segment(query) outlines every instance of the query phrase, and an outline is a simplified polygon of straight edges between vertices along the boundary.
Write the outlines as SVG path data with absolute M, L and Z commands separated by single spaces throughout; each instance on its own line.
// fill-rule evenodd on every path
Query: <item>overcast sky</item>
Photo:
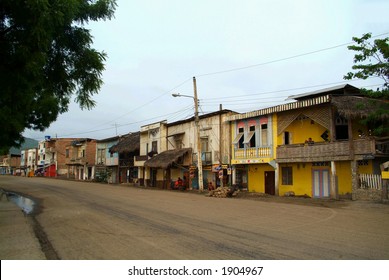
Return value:
M 308 92 L 345 83 L 360 87 L 374 87 L 382 81 L 371 79 L 364 81 L 346 81 L 342 78 L 352 67 L 354 53 L 346 48 L 354 36 L 359 37 L 370 31 L 373 36 L 384 34 L 381 38 L 389 36 L 389 2 L 384 0 L 215 0 L 119 0 L 114 19 L 88 25 L 94 37 L 94 48 L 107 53 L 106 69 L 103 76 L 104 84 L 99 94 L 94 97 L 98 105 L 91 111 L 81 111 L 77 104 L 71 104 L 68 112 L 62 115 L 45 132 L 25 130 L 24 136 L 43 141 L 45 134 L 54 137 L 87 137 L 101 139 L 137 131 L 143 125 L 165 120 L 171 122 L 194 116 L 194 103 L 192 98 L 175 98 L 170 95 L 176 93 L 193 96 L 192 76 L 196 76 L 198 96 L 200 100 L 200 112 L 206 113 L 218 110 L 221 103 L 224 109 L 230 109 L 241 113 L 281 104 L 290 95 Z

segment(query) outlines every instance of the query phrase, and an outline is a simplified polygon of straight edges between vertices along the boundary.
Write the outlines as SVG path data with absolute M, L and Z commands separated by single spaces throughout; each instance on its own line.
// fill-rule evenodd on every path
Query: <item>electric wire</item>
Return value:
M 330 50 L 348 45 L 354 42 L 349 42 L 334 46 L 321 49 L 292 56 L 260 63 L 250 65 L 241 67 L 228 69 L 212 72 L 195 75 L 197 77 L 201 77 L 217 75 L 232 72 L 253 68 L 280 62 L 305 56 L 310 55 L 321 52 Z M 92 129 L 104 126 L 122 118 L 152 103 L 179 88 L 188 82 L 192 80 L 192 78 L 188 78 L 180 83 L 169 90 L 164 92 L 156 97 L 129 111 L 111 120 L 98 125 L 94 127 L 90 130 L 81 132 L 63 135 L 61 136 L 63 137 L 75 135 L 84 135 L 90 133 L 98 132 L 112 129 L 112 127 L 108 128 L 96 129 Z M 317 86 L 312 86 L 289 89 L 278 91 L 274 91 L 240 96 L 252 96 L 256 95 L 284 92 L 288 91 L 305 89 L 314 87 L 318 87 L 321 85 L 315 85 Z M 115 126 L 116 127 L 121 127 L 135 124 L 140 123 L 159 118 L 160 116 L 148 119 Z M 370 37 L 375 38 L 385 35 L 389 34 L 389 31 L 381 34 Z M 209 98 L 204 100 L 204 105 L 209 104 L 207 100 L 218 99 L 221 98 Z M 226 99 L 235 98 L 239 96 L 227 96 L 222 99 Z M 323 84 L 322 86 L 334 84 L 338 84 L 334 83 Z M 237 101 L 231 101 L 235 103 Z M 169 114 L 165 115 L 162 116 L 171 115 Z

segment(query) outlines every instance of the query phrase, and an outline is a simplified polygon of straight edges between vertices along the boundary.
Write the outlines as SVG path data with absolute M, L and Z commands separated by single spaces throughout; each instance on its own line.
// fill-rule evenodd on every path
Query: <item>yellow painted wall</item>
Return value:
M 310 136 L 314 142 L 324 142 L 321 136 L 327 129 L 308 118 L 301 120 L 295 120 L 287 127 L 285 131 L 288 131 L 291 135 L 291 144 L 305 143 L 305 142 Z M 283 145 L 283 140 L 284 136 L 282 132 L 281 134 L 277 136 L 277 145 Z
M 248 186 L 249 192 L 256 192 L 265 193 L 265 171 L 274 171 L 274 170 L 270 165 L 266 164 L 251 164 L 253 165 L 248 165 Z
M 307 195 L 312 196 L 312 163 L 295 163 L 293 164 L 280 164 L 279 166 L 280 170 L 279 175 L 279 185 L 280 183 L 279 191 L 279 195 L 282 196 L 287 192 L 292 191 L 297 195 L 302 195 L 306 194 Z M 293 185 L 283 185 L 282 178 L 282 167 L 287 167 L 285 166 L 292 167 L 293 177 Z M 317 167 L 320 168 L 329 168 L 327 167 Z
M 338 195 L 342 195 L 353 192 L 352 191 L 352 182 L 351 169 L 351 165 L 349 161 L 345 161 L 341 162 L 336 162 L 336 172 L 338 183 Z
M 292 191 L 297 195 L 302 195 L 306 194 L 312 197 L 312 170 L 327 169 L 331 177 L 331 166 L 312 166 L 312 163 L 295 163 L 293 164 L 280 164 L 279 182 L 280 184 L 279 191 L 279 195 L 282 196 L 287 192 Z M 339 161 L 335 163 L 336 165 L 336 173 L 338 181 L 338 195 L 344 195 L 352 192 L 352 186 L 351 165 L 349 161 Z M 282 185 L 282 166 L 292 166 L 293 170 L 293 185 Z M 360 173 L 373 174 L 373 168 L 372 161 L 368 160 L 368 165 L 359 165 L 358 172 Z

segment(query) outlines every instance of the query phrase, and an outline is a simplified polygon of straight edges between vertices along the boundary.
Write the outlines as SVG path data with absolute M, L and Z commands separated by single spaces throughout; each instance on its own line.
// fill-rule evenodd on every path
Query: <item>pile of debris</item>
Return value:
M 240 192 L 239 189 L 235 188 L 222 187 L 218 187 L 217 189 L 209 191 L 209 192 L 207 195 L 211 197 L 223 198 L 230 197 L 236 197 L 239 193 Z

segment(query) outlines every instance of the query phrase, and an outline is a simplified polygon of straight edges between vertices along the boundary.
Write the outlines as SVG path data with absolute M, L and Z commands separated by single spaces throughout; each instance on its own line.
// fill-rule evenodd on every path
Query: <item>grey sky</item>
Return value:
M 81 111 L 76 104 L 72 104 L 69 111 L 61 116 L 45 132 L 25 131 L 24 135 L 38 140 L 47 135 L 62 137 L 87 137 L 100 139 L 139 130 L 141 125 L 163 120 L 174 121 L 193 116 L 193 100 L 189 98 L 173 98 L 170 93 L 177 92 L 188 95 L 193 95 L 192 77 L 196 75 L 198 92 L 202 113 L 218 110 L 219 104 L 223 104 L 223 108 L 243 112 L 276 105 L 284 101 L 287 96 L 312 91 L 346 82 L 356 86 L 375 86 L 382 81 L 371 79 L 364 81 L 344 81 L 342 76 L 352 69 L 354 53 L 348 50 L 346 44 L 351 42 L 354 35 L 358 37 L 370 31 L 373 35 L 385 34 L 389 37 L 389 2 L 384 0 L 293 0 L 276 1 L 272 0 L 199 0 L 195 1 L 175 0 L 154 1 L 150 0 L 119 0 L 114 20 L 88 25 L 94 37 L 94 47 L 108 54 L 101 92 L 94 97 L 98 104 L 92 111 Z

